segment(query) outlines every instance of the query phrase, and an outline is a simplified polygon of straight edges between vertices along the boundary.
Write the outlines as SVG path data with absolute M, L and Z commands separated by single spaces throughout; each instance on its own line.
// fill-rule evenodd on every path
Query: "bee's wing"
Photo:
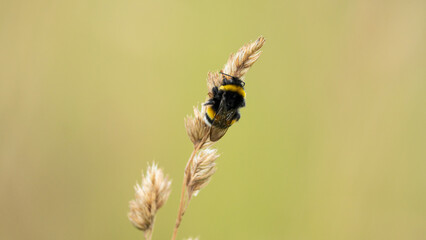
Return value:
M 210 140 L 214 142 L 215 141 L 217 141 L 224 136 L 228 129 L 231 125 L 231 121 L 232 121 L 235 115 L 238 110 L 236 109 L 229 110 L 226 108 L 225 97 L 222 97 L 222 99 L 217 112 L 214 119 L 213 120 L 210 135 Z
M 213 142 L 215 142 L 222 138 L 226 133 L 228 129 L 229 128 L 218 128 L 214 126 L 212 126 L 211 129 L 210 136 L 210 140 Z

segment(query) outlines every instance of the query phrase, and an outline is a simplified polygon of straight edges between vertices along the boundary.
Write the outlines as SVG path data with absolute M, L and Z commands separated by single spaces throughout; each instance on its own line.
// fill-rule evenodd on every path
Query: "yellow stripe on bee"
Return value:
M 214 119 L 214 118 L 216 114 L 216 113 L 212 108 L 211 106 L 208 106 L 206 112 L 208 116 L 210 119 Z
M 234 119 L 231 121 L 231 125 L 232 125 L 238 120 Z
M 236 92 L 245 98 L 246 96 L 246 94 L 243 88 L 240 86 L 229 84 L 228 85 L 224 85 L 220 86 L 219 90 L 228 91 Z

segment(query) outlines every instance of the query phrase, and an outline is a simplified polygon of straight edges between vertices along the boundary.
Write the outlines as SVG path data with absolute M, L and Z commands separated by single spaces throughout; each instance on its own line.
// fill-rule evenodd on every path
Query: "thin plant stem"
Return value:
M 148 230 L 144 232 L 144 236 L 146 240 L 151 240 L 152 236 L 152 230 Z
M 176 221 L 176 222 L 173 233 L 172 240 L 175 240 L 177 236 L 177 232 L 182 220 L 182 218 L 186 210 L 188 203 L 189 202 L 185 201 L 185 196 L 187 192 L 186 189 L 187 181 L 188 181 L 187 177 L 189 172 L 190 167 L 196 154 L 201 148 L 205 143 L 207 141 L 209 134 L 210 136 L 210 131 L 208 131 L 201 141 L 196 145 L 186 165 L 183 180 L 181 192 L 181 196 L 180 201 L 178 215 Z M 188 201 L 190 198 L 190 196 L 188 196 Z
M 155 215 L 152 220 L 152 223 L 151 228 L 146 231 L 145 231 L 144 235 L 146 240 L 151 240 L 152 238 L 153 233 L 154 229 L 155 217 Z

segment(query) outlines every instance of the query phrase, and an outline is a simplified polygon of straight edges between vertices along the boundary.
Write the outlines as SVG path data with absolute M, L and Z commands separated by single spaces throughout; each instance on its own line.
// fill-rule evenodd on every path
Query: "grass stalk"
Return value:
M 180 202 L 179 206 L 178 215 L 176 221 L 176 222 L 173 233 L 172 240 L 175 240 L 177 236 L 178 229 L 180 225 L 184 214 L 188 205 L 190 199 L 190 195 L 185 199 L 187 187 L 188 180 L 187 178 L 190 167 L 196 154 L 206 142 L 209 136 L 210 132 L 211 131 L 208 131 L 201 141 L 196 145 L 186 165 L 184 173 L 183 181 L 182 185 Z

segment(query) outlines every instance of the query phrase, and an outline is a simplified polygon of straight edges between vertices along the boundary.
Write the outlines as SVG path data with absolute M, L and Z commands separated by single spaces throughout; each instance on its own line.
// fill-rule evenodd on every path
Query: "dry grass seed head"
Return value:
M 191 165 L 189 173 L 187 177 L 188 197 L 192 197 L 193 194 L 197 192 L 203 188 L 208 184 L 216 170 L 216 165 L 215 161 L 219 156 L 216 149 L 204 148 L 206 149 L 201 149 L 195 157 Z
M 243 79 L 245 75 L 249 69 L 259 58 L 261 53 L 260 48 L 264 45 L 265 41 L 264 37 L 260 36 L 255 42 L 249 43 L 240 48 L 236 53 L 231 54 L 229 58 L 222 71 L 223 73 Z M 209 98 L 213 97 L 212 90 L 213 87 L 219 87 L 222 85 L 223 77 L 220 73 L 216 72 L 209 72 L 207 78 L 207 85 L 209 92 Z
M 202 141 L 203 137 L 209 132 L 210 128 L 205 122 L 204 120 L 205 112 L 205 107 L 201 105 L 201 111 L 196 107 L 193 108 L 194 112 L 194 117 L 190 116 L 186 117 L 185 122 L 185 127 L 188 135 L 190 139 L 194 145 L 195 146 Z M 208 142 L 207 142 L 203 145 L 205 146 L 210 144 L 209 140 Z
M 262 52 L 258 50 L 263 46 L 265 41 L 264 37 L 259 37 L 256 41 L 247 44 L 238 50 L 235 54 L 231 54 L 229 58 L 222 71 L 227 74 L 237 77 L 244 80 L 244 76 L 252 65 L 257 61 L 261 53 Z
M 162 170 L 161 171 L 155 163 L 148 167 L 146 175 L 142 174 L 142 180 L 141 185 L 137 184 L 134 186 L 135 192 L 135 199 L 130 201 L 129 205 L 130 207 L 130 212 L 128 213 L 128 217 L 132 224 L 137 228 L 143 231 L 151 230 L 154 219 L 157 210 L 163 206 L 167 200 L 170 194 L 171 181 L 164 174 Z
M 209 72 L 207 78 L 207 86 L 209 91 L 208 96 L 210 98 L 214 97 L 213 96 L 212 90 L 216 85 L 216 87 L 220 87 L 222 84 L 223 78 L 221 74 L 217 72 Z

